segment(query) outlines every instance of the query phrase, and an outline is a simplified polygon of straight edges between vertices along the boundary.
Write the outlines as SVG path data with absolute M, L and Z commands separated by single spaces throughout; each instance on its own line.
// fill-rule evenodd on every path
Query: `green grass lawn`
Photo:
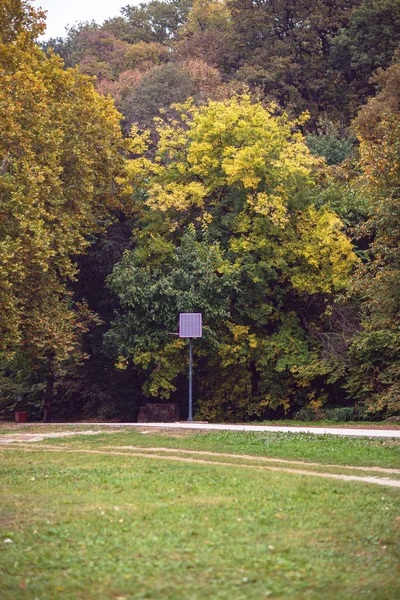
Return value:
M 52 445 L 56 444 L 74 448 L 94 448 L 106 445 L 134 445 L 142 447 L 163 447 L 193 450 L 208 450 L 216 452 L 228 452 L 234 454 L 248 454 L 252 455 L 344 465 L 375 466 L 400 468 L 400 440 L 379 438 L 358 438 L 335 436 L 327 434 L 318 435 L 305 433 L 267 432 L 253 432 L 165 430 L 159 431 L 143 427 L 143 433 L 134 428 L 124 429 L 112 435 L 101 433 L 95 436 L 80 435 L 70 438 L 49 439 L 41 443 Z
M 374 440 L 288 434 L 255 434 L 225 432 L 189 433 L 142 433 L 131 430 L 113 434 L 49 440 L 41 444 L 62 446 L 55 453 L 30 445 L 30 453 L 18 448 L 2 450 L 0 516 L 2 529 L 0 539 L 0 596 L 1 600 L 157 599 L 174 600 L 291 598 L 307 600 L 361 598 L 397 600 L 400 595 L 399 577 L 400 489 L 358 482 L 339 481 L 243 467 L 238 464 L 227 465 L 172 462 L 161 457 L 148 459 L 134 455 L 88 454 L 82 450 L 112 451 L 113 446 L 135 446 L 141 448 L 176 448 L 312 461 L 328 464 L 400 467 L 399 443 L 392 440 Z

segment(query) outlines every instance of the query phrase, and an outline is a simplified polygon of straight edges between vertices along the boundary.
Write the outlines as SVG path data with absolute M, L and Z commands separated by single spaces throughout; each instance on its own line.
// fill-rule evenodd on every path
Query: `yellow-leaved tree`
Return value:
M 180 312 L 202 312 L 207 327 L 203 342 L 198 344 L 197 370 L 202 384 L 198 392 L 203 417 L 211 418 L 245 418 L 252 415 L 265 416 L 272 409 L 286 410 L 297 405 L 322 402 L 325 392 L 322 385 L 316 390 L 312 381 L 299 374 L 299 367 L 309 362 L 319 347 L 310 334 L 335 293 L 344 289 L 357 258 L 336 214 L 315 204 L 314 173 L 320 163 L 310 155 L 299 129 L 302 120 L 292 121 L 285 115 L 280 116 L 243 94 L 222 102 L 213 101 L 202 107 L 195 107 L 190 103 L 176 107 L 177 117 L 159 123 L 157 130 L 159 140 L 150 154 L 146 153 L 148 136 L 133 132 L 138 157 L 130 162 L 127 186 L 135 189 L 139 203 L 143 203 L 143 224 L 137 248 L 125 256 L 110 278 L 110 284 L 121 300 L 121 313 L 110 334 L 121 355 L 142 366 L 149 376 L 145 389 L 149 394 L 166 396 L 176 389 L 177 375 L 186 367 L 181 355 L 185 350 L 167 336 Z M 194 257 L 204 256 L 202 268 Z M 175 368 L 167 370 L 173 355 Z M 207 257 L 214 256 L 218 247 L 218 261 Z
M 123 142 L 120 129 L 120 117 L 110 101 L 97 94 L 90 79 L 74 69 L 64 70 L 62 60 L 56 56 L 47 57 L 34 42 L 44 28 L 43 15 L 24 0 L 5 0 L 0 7 L 0 311 L 0 355 L 7 361 L 20 351 L 37 365 L 46 365 L 49 386 L 47 396 L 50 400 L 54 376 L 60 364 L 75 354 L 79 358 L 79 340 L 93 314 L 83 305 L 75 306 L 66 285 L 76 276 L 76 267 L 72 257 L 83 253 L 89 244 L 89 235 L 96 231 L 119 202 L 115 178 L 123 169 Z

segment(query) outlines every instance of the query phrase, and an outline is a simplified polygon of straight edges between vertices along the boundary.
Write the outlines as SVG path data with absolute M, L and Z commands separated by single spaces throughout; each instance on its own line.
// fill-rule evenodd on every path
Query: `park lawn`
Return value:
M 113 429 L 109 429 L 113 434 L 103 433 L 93 436 L 78 435 L 71 438 L 48 439 L 40 443 L 75 448 L 96 448 L 106 446 L 135 446 L 143 448 L 159 447 L 241 454 L 293 460 L 311 461 L 327 464 L 400 468 L 400 439 L 345 437 L 326 434 L 271 432 L 248 432 L 154 429 L 144 427 L 139 430 L 135 428 L 125 428 L 117 432 Z
M 0 597 L 4 600 L 155 599 L 174 600 L 292 598 L 296 599 L 367 598 L 392 600 L 400 596 L 399 576 L 400 498 L 399 489 L 357 482 L 334 481 L 298 475 L 214 464 L 178 463 L 159 458 L 148 459 L 130 455 L 66 453 L 66 449 L 99 449 L 116 445 L 140 445 L 144 447 L 182 447 L 244 453 L 270 455 L 273 446 L 282 457 L 292 458 L 314 440 L 319 453 L 330 460 L 352 450 L 354 459 L 348 464 L 358 464 L 377 452 L 380 464 L 398 466 L 398 445 L 387 440 L 376 446 L 378 440 L 345 439 L 353 446 L 341 445 L 343 438 L 288 438 L 286 434 L 265 435 L 225 432 L 191 433 L 177 438 L 170 432 L 161 435 L 132 432 L 49 440 L 49 444 L 64 445 L 58 452 L 48 452 L 31 444 L 29 452 L 15 448 L 2 450 L 0 516 L 2 527 L 0 542 Z

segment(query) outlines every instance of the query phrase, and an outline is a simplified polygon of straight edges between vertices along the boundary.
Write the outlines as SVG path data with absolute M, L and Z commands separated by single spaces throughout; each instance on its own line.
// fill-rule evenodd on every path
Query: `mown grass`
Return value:
M 187 464 L 128 456 L 50 453 L 32 447 L 29 452 L 13 449 L 2 450 L 0 519 L 3 527 L 0 539 L 0 597 L 4 600 L 55 600 L 162 599 L 173 600 L 292 598 L 301 600 L 367 598 L 390 600 L 399 597 L 400 589 L 396 563 L 399 557 L 400 507 L 399 490 L 365 484 L 315 479 L 303 476 L 244 469 L 237 466 Z M 272 446 L 280 455 L 299 454 L 312 440 L 317 445 L 314 451 L 332 457 L 353 450 L 353 464 L 380 450 L 380 463 L 393 463 L 398 448 L 385 441 L 377 445 L 377 440 L 345 439 L 351 446 L 342 445 L 342 438 L 289 438 L 285 435 L 243 434 L 218 432 L 182 437 L 126 432 L 119 434 L 56 440 L 71 449 L 127 444 L 158 447 L 199 446 L 203 449 L 269 454 Z
M 50 439 L 41 443 L 82 447 L 121 446 L 158 447 L 177 448 L 191 450 L 209 450 L 217 452 L 229 452 L 235 454 L 242 454 L 318 462 L 326 464 L 331 463 L 340 465 L 373 466 L 400 468 L 400 439 L 340 437 L 326 434 L 319 435 L 304 433 L 254 432 L 172 430 L 167 429 L 159 431 L 150 428 L 139 430 L 130 428 L 113 434 L 99 434 L 95 436 L 78 435 L 73 438 Z

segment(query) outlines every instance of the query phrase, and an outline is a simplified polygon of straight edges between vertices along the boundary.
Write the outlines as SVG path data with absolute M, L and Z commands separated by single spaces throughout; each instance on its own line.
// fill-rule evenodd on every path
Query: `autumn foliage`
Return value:
M 75 69 L 65 70 L 61 59 L 55 55 L 48 57 L 37 47 L 33 38 L 40 32 L 40 19 L 35 25 L 33 9 L 25 13 L 28 26 L 19 17 L 18 4 L 22 10 L 24 3 L 13 2 L 9 6 L 13 37 L 6 27 L 1 33 L 0 58 L 1 83 L 0 88 L 0 162 L 1 166 L 0 189 L 1 200 L 0 213 L 0 295 L 2 308 L 0 346 L 3 358 L 12 358 L 16 352 L 27 353 L 34 361 L 50 361 L 52 369 L 78 351 L 81 334 L 86 328 L 90 311 L 74 303 L 66 284 L 76 277 L 77 271 L 73 257 L 83 252 L 89 244 L 88 236 L 98 230 L 111 211 L 118 206 L 117 189 L 114 179 L 121 169 L 123 144 L 118 115 L 111 102 L 96 93 L 92 83 Z
M 399 412 L 399 118 L 399 0 L 281 1 L 273 3 L 248 0 L 158 0 L 123 8 L 120 15 L 101 24 L 75 24 L 64 38 L 37 43 L 45 27 L 45 15 L 27 0 L 3 0 L 0 7 L 0 404 L 10 411 L 17 396 L 49 418 L 51 404 L 63 414 L 99 414 L 111 417 L 134 416 L 148 398 L 182 400 L 186 383 L 187 349 L 183 341 L 169 335 L 175 331 L 179 312 L 203 312 L 204 338 L 195 345 L 196 414 L 209 419 L 246 419 L 293 415 L 302 409 L 315 416 L 327 407 L 346 406 L 382 416 Z

